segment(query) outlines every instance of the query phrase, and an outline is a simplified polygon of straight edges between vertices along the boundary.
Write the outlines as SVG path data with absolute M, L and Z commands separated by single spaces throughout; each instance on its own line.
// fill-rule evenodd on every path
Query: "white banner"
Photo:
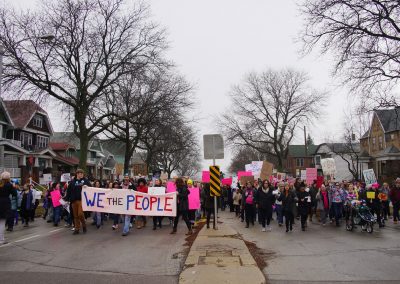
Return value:
M 84 186 L 82 189 L 82 207 L 84 211 L 92 211 L 109 213 L 129 215 L 154 216 L 169 216 L 176 217 L 176 204 L 177 206 L 176 192 L 168 193 L 161 195 L 151 195 L 127 189 L 108 189 L 96 188 Z

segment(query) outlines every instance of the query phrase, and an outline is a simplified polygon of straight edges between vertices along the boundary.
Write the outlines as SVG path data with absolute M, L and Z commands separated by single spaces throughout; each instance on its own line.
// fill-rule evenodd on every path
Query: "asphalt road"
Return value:
M 18 225 L 14 232 L 5 234 L 9 243 L 0 247 L 0 283 L 131 283 L 177 283 L 178 279 L 187 251 L 184 222 L 180 222 L 177 235 L 170 235 L 169 219 L 165 218 L 163 228 L 153 231 L 151 225 L 141 230 L 133 229 L 131 234 L 125 237 L 121 237 L 121 229 L 112 232 L 110 221 L 102 228 L 98 229 L 94 226 L 88 226 L 88 233 L 74 236 L 69 229 L 62 227 L 54 227 L 46 223 L 41 219 L 37 219 L 28 229 Z
M 371 234 L 362 231 L 359 227 L 352 232 L 347 232 L 343 226 L 338 228 L 332 225 L 322 226 L 317 223 L 309 223 L 306 233 L 300 230 L 300 222 L 296 221 L 295 230 L 291 233 L 286 233 L 284 227 L 278 227 L 275 221 L 272 222 L 272 232 L 261 232 L 261 225 L 257 224 L 253 227 L 246 229 L 244 224 L 231 213 L 225 211 L 221 213 L 221 219 L 239 232 L 245 240 L 255 243 L 260 249 L 260 255 L 265 259 L 267 266 L 262 270 L 270 283 L 349 283 L 400 283 L 400 225 L 394 225 L 391 220 L 387 222 L 387 226 L 379 231 L 377 224 L 374 227 L 375 231 Z

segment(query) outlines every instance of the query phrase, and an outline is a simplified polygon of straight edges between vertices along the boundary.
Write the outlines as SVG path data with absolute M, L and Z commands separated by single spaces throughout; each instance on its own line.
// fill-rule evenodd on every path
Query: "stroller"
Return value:
M 348 231 L 352 231 L 355 227 L 356 225 L 360 225 L 362 230 L 371 233 L 373 232 L 373 228 L 374 224 L 376 221 L 376 219 L 372 213 L 364 200 L 360 201 L 352 201 L 349 205 L 349 209 L 348 216 L 346 219 L 346 230 Z

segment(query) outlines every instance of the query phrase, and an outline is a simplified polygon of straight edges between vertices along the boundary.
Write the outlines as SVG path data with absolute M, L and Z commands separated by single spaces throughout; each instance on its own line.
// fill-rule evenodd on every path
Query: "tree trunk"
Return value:
M 130 139 L 128 139 L 125 144 L 126 150 L 125 148 L 124 165 L 124 173 L 122 174 L 129 174 L 130 161 L 132 156 L 131 145 L 131 144 L 128 140 Z
M 85 173 L 88 174 L 87 169 L 87 164 L 88 150 L 89 138 L 86 131 L 82 132 L 82 130 L 79 134 L 80 144 L 80 148 L 79 167 L 80 169 L 84 170 Z

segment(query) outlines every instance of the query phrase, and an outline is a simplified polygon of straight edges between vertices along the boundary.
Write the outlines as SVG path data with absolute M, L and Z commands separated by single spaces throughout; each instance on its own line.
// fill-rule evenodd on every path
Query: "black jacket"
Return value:
M 296 193 L 292 190 L 290 190 L 287 197 L 283 191 L 278 198 L 278 201 L 282 201 L 282 207 L 283 211 L 289 211 L 293 212 L 297 199 Z
M 190 192 L 186 186 L 181 187 L 183 188 L 177 188 L 177 194 L 178 192 L 177 199 L 177 203 L 178 201 L 177 208 L 180 211 L 185 211 L 189 210 L 189 207 L 188 196 L 190 193 Z
M 0 188 L 0 219 L 4 219 L 7 218 L 7 215 L 11 209 L 11 204 L 10 195 L 15 196 L 17 196 L 17 191 L 9 181 L 2 186 Z
M 298 203 L 298 207 L 301 208 L 305 208 L 310 206 L 311 204 L 311 202 L 308 202 L 308 198 L 312 198 L 311 197 L 310 193 L 305 191 L 303 192 L 301 192 L 301 191 L 297 193 Z
M 74 179 L 68 186 L 66 200 L 72 202 L 82 200 L 81 196 L 82 192 L 82 188 L 84 185 L 89 186 L 90 186 L 90 182 L 85 178 L 79 180 L 78 179 Z
M 255 200 L 255 201 L 258 206 L 258 208 L 263 209 L 267 209 L 272 211 L 272 207 L 275 201 L 275 198 L 272 192 L 273 192 L 273 187 L 269 188 L 268 192 L 266 194 L 262 189 L 262 187 L 261 187 L 256 191 Z

